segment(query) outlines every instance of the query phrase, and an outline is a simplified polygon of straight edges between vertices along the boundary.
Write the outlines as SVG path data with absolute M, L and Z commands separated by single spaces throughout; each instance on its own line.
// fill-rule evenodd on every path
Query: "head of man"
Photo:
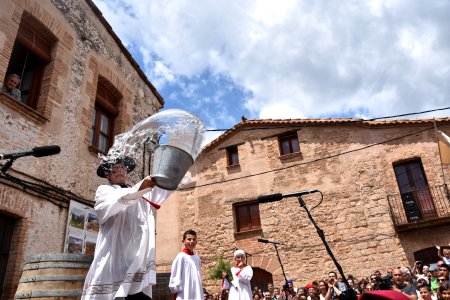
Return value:
M 397 268 L 394 268 L 392 272 L 392 280 L 393 284 L 399 288 L 403 287 L 404 286 L 405 278 L 404 274 L 401 269 Z
M 126 184 L 127 174 L 135 169 L 135 162 L 131 157 L 125 156 L 114 159 L 110 159 L 105 161 L 98 167 L 97 171 L 97 175 L 102 178 L 107 178 L 110 184 L 124 185 Z
M 444 264 L 438 267 L 438 272 L 443 272 L 445 276 L 446 277 L 448 278 L 449 277 L 449 273 L 450 267 L 446 264 Z
M 269 283 L 268 282 L 267 289 L 270 294 L 274 294 L 273 293 L 274 288 L 273 283 Z
M 442 271 L 438 272 L 437 277 L 436 276 L 437 280 L 437 281 L 439 285 L 440 286 L 445 286 L 443 285 L 448 284 L 448 277 L 447 277 L 445 272 L 440 272 Z
M 333 272 L 329 272 L 328 277 L 328 284 L 330 285 L 334 285 L 337 280 L 337 276 L 336 272 L 332 271 Z

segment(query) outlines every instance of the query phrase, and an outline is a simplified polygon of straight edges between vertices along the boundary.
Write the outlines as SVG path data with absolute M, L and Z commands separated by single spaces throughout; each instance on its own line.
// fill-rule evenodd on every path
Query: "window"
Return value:
M 238 147 L 236 146 L 231 146 L 227 148 L 226 149 L 228 165 L 229 166 L 239 165 Z
M 279 141 L 280 151 L 281 155 L 286 155 L 288 154 L 300 152 L 298 137 L 296 132 L 290 134 L 281 136 L 279 137 Z
M 25 14 L 21 21 L 7 70 L 6 74 L 16 73 L 21 78 L 18 88 L 21 92 L 21 102 L 35 109 L 38 107 L 38 101 L 41 91 L 41 85 L 43 81 L 43 76 L 46 65 L 51 61 L 51 50 L 56 39 L 53 34 L 34 18 Z
M 247 231 L 256 230 L 261 228 L 260 216 L 258 203 L 253 202 L 251 203 L 237 204 L 236 203 L 234 207 L 236 220 L 236 232 L 242 232 Z
M 436 217 L 437 214 L 432 195 L 430 191 L 422 163 L 420 159 L 416 159 L 408 161 L 394 164 L 394 170 L 408 222 L 415 222 L 424 219 L 428 219 Z
M 114 136 L 114 121 L 118 114 L 117 106 L 120 99 L 120 96 L 113 86 L 108 86 L 108 83 L 103 78 L 99 78 L 94 112 L 92 118 L 91 145 L 97 152 L 106 153 L 112 145 Z

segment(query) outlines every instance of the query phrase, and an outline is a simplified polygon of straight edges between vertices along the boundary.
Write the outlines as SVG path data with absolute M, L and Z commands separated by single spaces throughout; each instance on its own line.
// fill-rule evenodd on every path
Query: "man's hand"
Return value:
M 139 188 L 139 190 L 142 190 L 148 188 L 152 188 L 154 187 L 156 182 L 155 181 L 151 176 L 148 176 L 144 178 Z

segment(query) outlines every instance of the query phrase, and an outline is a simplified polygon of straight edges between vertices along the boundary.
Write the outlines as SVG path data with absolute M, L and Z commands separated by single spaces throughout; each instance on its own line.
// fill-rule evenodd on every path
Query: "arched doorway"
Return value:
M 253 267 L 253 276 L 251 280 L 251 284 L 252 290 L 256 287 L 263 289 L 261 290 L 263 291 L 267 291 L 267 284 L 273 282 L 273 279 L 272 274 L 262 269 L 255 267 Z

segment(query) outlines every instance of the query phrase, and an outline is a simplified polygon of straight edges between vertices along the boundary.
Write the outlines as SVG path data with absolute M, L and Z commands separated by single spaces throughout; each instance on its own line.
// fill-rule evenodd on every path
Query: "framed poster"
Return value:
M 64 251 L 66 253 L 84 254 L 93 256 L 94 254 L 97 237 L 99 230 L 99 225 L 96 213 L 93 208 L 81 203 L 71 200 L 70 203 L 67 224 Z

